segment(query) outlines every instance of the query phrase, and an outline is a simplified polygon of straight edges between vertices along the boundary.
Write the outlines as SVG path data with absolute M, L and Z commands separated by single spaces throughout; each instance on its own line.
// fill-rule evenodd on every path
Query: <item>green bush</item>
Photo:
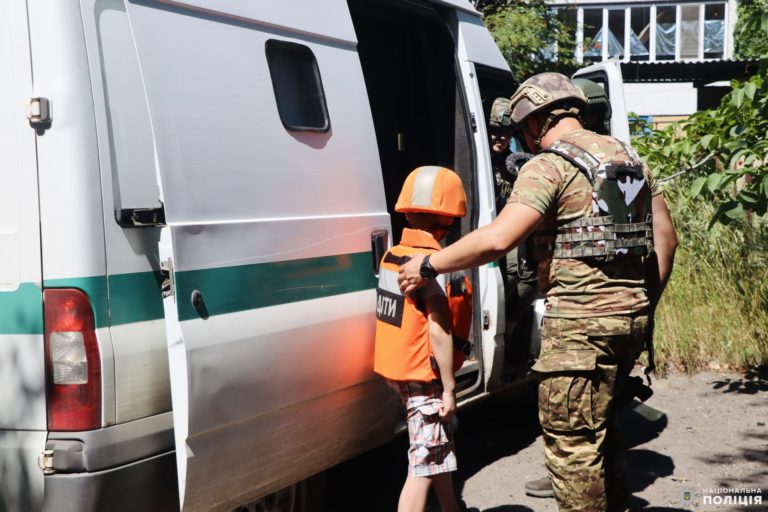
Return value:
M 691 198 L 688 188 L 683 183 L 666 186 L 665 193 L 680 241 L 673 274 L 657 311 L 655 341 L 657 363 L 662 373 L 666 367 L 675 367 L 690 372 L 703 368 L 740 368 L 768 363 L 768 224 L 764 219 L 753 217 L 726 225 L 719 224 L 709 227 L 711 217 L 716 210 L 712 203 L 700 197 Z
M 744 367 L 768 363 L 768 140 L 768 59 L 763 59 L 757 74 L 744 83 L 734 82 L 732 92 L 724 98 L 719 108 L 696 113 L 686 121 L 649 134 L 642 122 L 635 123 L 633 144 L 658 177 L 664 181 L 665 194 L 680 241 L 672 277 L 657 312 L 656 348 L 658 366 L 671 365 L 690 371 L 705 367 Z

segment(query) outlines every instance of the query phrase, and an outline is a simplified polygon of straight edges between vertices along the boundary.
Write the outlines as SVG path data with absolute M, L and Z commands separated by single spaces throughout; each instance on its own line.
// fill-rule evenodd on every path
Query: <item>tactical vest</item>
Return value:
M 397 282 L 399 266 L 410 260 L 410 253 L 429 253 L 434 251 L 402 246 L 396 246 L 386 253 L 381 263 L 378 288 L 376 292 L 376 337 L 374 361 L 374 371 L 389 379 L 407 381 L 430 381 L 441 378 L 431 347 L 425 303 L 421 296 L 420 290 L 408 296 L 403 295 Z M 467 276 L 462 274 L 448 281 L 446 288 L 451 316 L 451 327 L 453 335 L 453 346 L 454 372 L 460 368 L 466 355 L 471 351 L 471 344 L 467 341 L 472 318 L 471 307 L 472 289 Z
M 618 257 L 643 257 L 653 251 L 651 196 L 651 190 L 645 179 L 642 162 L 634 150 L 628 145 L 618 140 L 627 154 L 627 159 L 602 162 L 580 146 L 559 139 L 543 151 L 559 155 L 578 168 L 587 178 L 592 186 L 592 214 L 560 226 L 554 231 L 541 231 L 533 235 L 533 246 L 534 258 L 538 261 L 546 259 L 579 259 L 594 258 L 604 261 L 611 261 Z

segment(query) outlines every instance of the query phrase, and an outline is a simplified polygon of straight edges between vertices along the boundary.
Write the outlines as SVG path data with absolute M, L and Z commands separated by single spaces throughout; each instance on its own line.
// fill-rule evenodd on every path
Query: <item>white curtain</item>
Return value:
M 630 33 L 630 51 L 632 56 L 645 56 L 650 54 L 647 48 L 636 34 L 632 30 Z
M 724 20 L 705 20 L 704 25 L 704 52 L 723 52 L 724 30 Z
M 656 31 L 656 56 L 675 56 L 675 33 L 677 27 L 675 23 L 658 23 Z
M 624 53 L 624 48 L 619 39 L 615 37 L 611 30 L 607 31 L 608 38 L 608 57 L 614 57 L 616 56 L 621 57 Z M 588 50 L 584 54 L 585 57 L 602 57 L 603 29 L 602 27 L 595 36 Z

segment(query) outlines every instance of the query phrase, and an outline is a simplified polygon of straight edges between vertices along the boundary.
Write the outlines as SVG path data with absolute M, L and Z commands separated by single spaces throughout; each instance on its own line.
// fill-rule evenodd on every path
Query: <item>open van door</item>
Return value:
M 612 113 L 611 124 L 611 135 L 625 142 L 630 142 L 629 128 L 626 108 L 624 96 L 623 81 L 619 60 L 612 59 L 607 61 L 591 65 L 581 69 L 574 73 L 573 78 L 581 78 L 588 79 L 602 86 L 605 90 L 611 104 Z
M 185 510 L 228 510 L 288 486 L 390 439 L 397 421 L 397 397 L 372 371 L 375 312 L 376 265 L 390 242 L 391 229 L 366 91 L 346 2 L 241 3 L 194 0 L 173 2 L 129 1 L 128 10 L 150 114 L 164 217 L 159 249 L 163 278 L 164 311 L 168 342 L 180 501 Z
M 495 218 L 495 198 L 489 141 L 485 113 L 496 96 L 512 96 L 516 86 L 509 67 L 478 14 L 458 9 L 452 12 L 454 19 L 450 21 L 457 41 L 457 55 L 461 76 L 473 122 L 474 156 L 477 180 L 477 212 L 472 229 L 488 224 Z M 481 317 L 475 325 L 482 326 L 482 358 L 484 383 L 488 391 L 500 388 L 505 359 L 505 335 L 506 325 L 504 299 L 504 286 L 500 268 L 495 262 L 477 268 L 480 287 L 479 293 L 480 303 L 476 305 L 476 312 Z

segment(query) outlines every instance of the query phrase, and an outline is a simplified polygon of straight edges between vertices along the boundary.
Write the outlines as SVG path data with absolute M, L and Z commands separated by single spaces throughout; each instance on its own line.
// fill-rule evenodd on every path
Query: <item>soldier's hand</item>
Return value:
M 420 272 L 421 264 L 425 256 L 421 254 L 416 254 L 411 257 L 411 259 L 399 268 L 398 281 L 401 292 L 407 294 L 419 288 L 425 284 L 425 280 L 421 277 Z

